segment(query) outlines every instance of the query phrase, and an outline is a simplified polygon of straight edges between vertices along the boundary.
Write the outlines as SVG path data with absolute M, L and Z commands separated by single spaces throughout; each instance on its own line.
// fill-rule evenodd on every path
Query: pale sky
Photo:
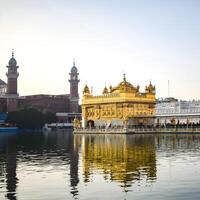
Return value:
M 6 81 L 6 66 L 11 56 L 12 47 L 15 51 L 15 57 L 19 66 L 18 90 L 20 95 L 39 94 L 60 94 L 69 93 L 68 74 L 72 66 L 74 57 L 76 60 L 76 65 L 80 73 L 80 82 L 79 93 L 81 94 L 86 81 L 88 86 L 93 88 L 94 93 L 100 94 L 105 85 L 110 85 L 114 86 L 122 80 L 122 74 L 126 73 L 127 81 L 131 82 L 134 86 L 140 85 L 143 92 L 145 86 L 151 80 L 156 87 L 157 97 L 166 97 L 168 94 L 168 80 L 170 80 L 170 95 L 180 99 L 200 99 L 200 91 L 199 93 L 200 80 L 199 76 L 200 72 L 200 0 L 144 0 L 0 0 L 0 78 Z

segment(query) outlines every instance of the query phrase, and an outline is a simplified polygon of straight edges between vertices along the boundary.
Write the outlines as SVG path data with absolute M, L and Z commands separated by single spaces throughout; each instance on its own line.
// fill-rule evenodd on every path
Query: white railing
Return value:
M 198 128 L 194 127 L 196 128 L 189 127 L 191 128 L 177 128 L 173 127 L 175 128 L 112 128 L 104 129 L 92 128 L 88 128 L 80 129 L 82 128 L 76 129 L 75 127 L 74 132 L 75 133 L 81 133 L 88 134 L 86 133 L 93 134 L 99 134 L 103 133 L 110 134 L 108 133 L 116 134 L 120 134 L 137 133 L 200 133 L 200 127 Z

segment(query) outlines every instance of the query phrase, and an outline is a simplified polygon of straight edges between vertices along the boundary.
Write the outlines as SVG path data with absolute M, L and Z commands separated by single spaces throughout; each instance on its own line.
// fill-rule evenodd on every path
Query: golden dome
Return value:
M 102 93 L 104 94 L 108 94 L 109 93 L 107 88 L 106 85 Z
M 156 90 L 155 86 L 152 85 L 151 80 L 148 86 L 147 85 L 145 89 L 147 93 L 155 93 L 155 88 Z
M 123 92 L 137 92 L 138 90 L 138 88 L 134 87 L 131 83 L 127 82 L 126 79 L 125 75 L 124 73 L 123 81 L 118 84 L 118 86 L 112 89 L 112 92 L 116 91 Z
M 90 94 L 90 91 L 88 86 L 86 85 L 88 84 L 86 84 L 83 90 L 83 94 Z

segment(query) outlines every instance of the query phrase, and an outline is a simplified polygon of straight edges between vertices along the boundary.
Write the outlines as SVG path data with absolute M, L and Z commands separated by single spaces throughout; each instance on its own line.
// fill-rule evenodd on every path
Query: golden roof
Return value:
M 140 95 L 151 94 L 155 94 L 156 89 L 155 86 L 153 86 L 151 82 L 150 82 L 148 86 L 145 87 L 145 93 L 140 93 L 140 87 L 138 84 L 137 87 L 133 86 L 132 84 L 127 81 L 126 82 L 126 77 L 124 73 L 123 77 L 123 81 L 122 81 L 115 87 L 110 86 L 109 89 L 105 86 L 102 92 L 102 94 L 107 96 L 107 94 L 112 94 L 127 93 L 133 93 L 137 95 L 139 94 Z M 90 93 L 90 91 L 89 86 L 88 88 L 87 84 L 86 84 L 83 90 L 83 95 L 89 96 L 88 95 L 94 96 L 92 94 L 92 89 Z

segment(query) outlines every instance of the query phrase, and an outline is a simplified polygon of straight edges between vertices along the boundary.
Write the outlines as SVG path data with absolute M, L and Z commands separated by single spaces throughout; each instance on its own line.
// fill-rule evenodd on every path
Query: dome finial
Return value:
M 126 74 L 124 72 L 123 77 L 123 81 L 126 82 Z
M 12 58 L 14 58 L 14 49 L 12 49 Z
M 105 86 L 102 93 L 104 94 L 108 94 L 108 90 L 106 86 L 106 84 L 105 82 Z
M 87 83 L 86 83 L 84 88 L 83 91 L 83 95 L 90 95 L 90 91 L 88 85 L 87 87 Z
M 8 63 L 10 67 L 11 66 L 17 66 L 17 62 L 15 58 L 14 57 L 14 49 L 12 49 L 12 56 Z
M 71 69 L 71 73 L 73 74 L 77 74 L 78 72 L 78 71 L 75 65 L 75 58 L 73 58 L 73 65 Z
M 75 58 L 73 58 L 73 66 L 75 66 Z

